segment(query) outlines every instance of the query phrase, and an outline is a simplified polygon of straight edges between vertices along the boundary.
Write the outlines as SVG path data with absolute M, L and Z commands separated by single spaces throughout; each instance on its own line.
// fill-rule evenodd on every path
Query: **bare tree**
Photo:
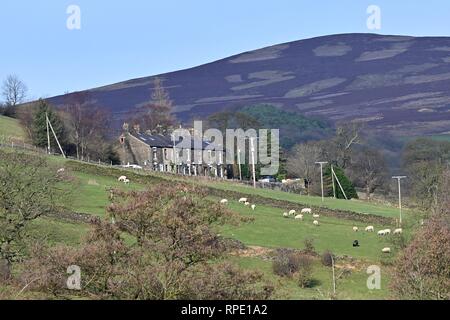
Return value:
M 354 182 L 365 190 L 366 198 L 370 199 L 371 194 L 381 187 L 388 186 L 388 170 L 383 155 L 375 149 L 364 148 L 356 152 L 352 160 L 352 164 L 350 172 L 350 176 Z
M 2 94 L 4 98 L 6 106 L 15 106 L 21 103 L 25 100 L 27 92 L 27 86 L 20 80 L 18 76 L 14 75 L 9 75 L 3 82 L 2 90 Z
M 305 179 L 307 183 L 307 189 L 308 195 L 310 192 L 310 186 L 312 182 L 316 176 L 316 162 L 321 160 L 320 158 L 321 152 L 320 148 L 314 143 L 308 143 L 304 144 L 295 145 L 291 154 L 288 158 L 286 167 L 289 174 Z
M 340 125 L 336 131 L 336 136 L 333 141 L 333 143 L 335 150 L 335 158 L 336 164 L 340 167 L 344 169 L 350 164 L 352 155 L 352 148 L 357 144 L 361 143 L 361 136 L 360 134 L 362 125 L 360 123 L 352 122 L 352 123 Z

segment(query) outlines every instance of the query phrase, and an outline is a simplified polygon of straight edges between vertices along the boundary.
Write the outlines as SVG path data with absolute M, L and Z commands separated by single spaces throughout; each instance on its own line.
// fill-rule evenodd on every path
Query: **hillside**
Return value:
M 175 104 L 175 114 L 182 122 L 195 118 L 203 118 L 218 111 L 262 104 L 270 104 L 288 111 L 295 111 L 307 116 L 318 117 L 333 121 L 364 120 L 367 124 L 367 128 L 375 132 L 389 132 L 399 135 L 437 135 L 448 133 L 450 125 L 450 37 L 421 37 L 389 36 L 370 34 L 342 34 L 321 37 L 281 44 L 241 54 L 190 69 L 160 75 Z M 89 90 L 94 102 L 113 111 L 116 127 L 137 107 L 149 100 L 152 76 L 126 81 Z M 67 95 L 49 98 L 53 104 L 60 105 L 66 103 Z
M 64 199 L 64 205 L 69 211 L 65 214 L 58 213 L 35 221 L 31 229 L 32 234 L 44 238 L 51 246 L 64 244 L 77 247 L 92 227 L 89 222 L 91 217 L 108 218 L 105 208 L 109 203 L 109 188 L 116 188 L 127 190 L 144 190 L 147 186 L 165 181 L 188 181 L 208 188 L 208 201 L 217 202 L 225 196 L 230 200 L 229 209 L 250 219 L 247 223 L 218 225 L 216 230 L 223 236 L 241 243 L 244 247 L 225 258 L 230 261 L 250 270 L 257 270 L 263 273 L 265 279 L 272 281 L 276 287 L 275 299 L 322 299 L 317 290 L 327 292 L 331 291 L 330 270 L 322 265 L 319 258 L 315 260 L 313 276 L 315 283 L 311 288 L 300 288 L 294 279 L 273 275 L 271 257 L 280 248 L 303 249 L 305 245 L 305 240 L 313 240 L 314 246 L 318 253 L 331 249 L 339 258 L 338 272 L 351 269 L 339 282 L 338 299 L 383 299 L 389 297 L 388 283 L 391 270 L 387 265 L 383 270 L 385 287 L 381 290 L 370 290 L 365 286 L 367 278 L 366 268 L 370 265 L 384 263 L 391 263 L 397 254 L 397 250 L 390 256 L 383 256 L 380 249 L 388 245 L 393 245 L 394 238 L 379 237 L 375 233 L 353 232 L 352 228 L 357 225 L 362 231 L 369 222 L 378 229 L 388 227 L 394 228 L 394 219 L 397 213 L 396 208 L 355 201 L 328 199 L 322 204 L 319 197 L 307 197 L 263 189 L 255 190 L 249 187 L 227 182 L 207 181 L 184 177 L 105 166 L 84 163 L 52 156 L 44 156 L 54 168 L 65 168 L 65 178 L 60 187 L 67 190 L 67 195 Z M 292 217 L 285 219 L 281 213 L 287 209 L 299 209 L 310 203 L 315 213 L 320 213 L 320 227 L 313 226 L 313 216 L 307 215 L 303 221 L 296 220 Z M 237 200 L 242 194 L 258 205 L 255 211 L 241 204 Z M 406 211 L 408 223 L 404 226 L 407 237 L 414 227 L 414 218 Z M 117 181 L 119 175 L 127 175 L 132 181 L 129 186 Z M 351 245 L 356 236 L 363 245 L 357 249 Z M 131 244 L 135 241 L 131 235 L 123 233 L 125 240 Z M 26 290 L 23 297 L 31 297 L 38 293 Z M 11 148 L 0 148 L 0 164 L 2 152 L 11 152 Z M 352 212 L 346 216 L 339 215 L 339 212 Z M 0 285 L 0 297 L 5 288 Z
M 25 133 L 23 129 L 19 123 L 18 120 L 12 118 L 6 117 L 0 115 L 0 142 L 3 141 L 18 140 L 22 141 L 25 140 Z

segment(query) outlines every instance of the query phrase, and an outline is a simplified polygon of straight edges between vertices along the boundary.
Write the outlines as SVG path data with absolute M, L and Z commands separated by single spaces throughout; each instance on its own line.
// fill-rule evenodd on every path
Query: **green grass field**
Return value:
M 17 140 L 25 140 L 25 133 L 19 123 L 18 120 L 14 119 L 8 117 L 0 116 L 0 141 L 5 139 L 8 140 L 12 138 L 12 139 Z
M 378 237 L 375 233 L 366 233 L 362 231 L 366 226 L 352 220 L 329 217 L 319 217 L 320 226 L 314 226 L 312 216 L 305 215 L 305 221 L 297 221 L 292 218 L 287 219 L 282 216 L 283 210 L 268 206 L 258 205 L 255 211 L 232 200 L 229 204 L 230 209 L 244 216 L 250 216 L 254 218 L 253 222 L 243 223 L 238 226 L 227 225 L 219 227 L 218 232 L 224 236 L 234 238 L 249 246 L 256 246 L 270 249 L 281 248 L 303 248 L 305 239 L 313 239 L 315 248 L 319 254 L 328 249 L 340 256 L 353 256 L 359 267 L 339 281 L 338 299 L 375 299 L 388 297 L 387 289 L 372 291 L 367 289 L 365 282 L 367 278 L 364 265 L 381 264 L 383 259 L 381 249 L 386 246 L 392 246 L 387 238 Z M 127 186 L 117 181 L 117 177 L 111 175 L 92 174 L 96 170 L 83 171 L 83 165 L 79 169 L 66 171 L 73 179 L 63 184 L 67 189 L 70 200 L 65 203 L 72 211 L 105 217 L 105 208 L 108 204 L 108 188 L 113 187 L 132 190 L 139 190 L 145 188 L 144 184 L 132 183 Z M 229 257 L 242 267 L 262 271 L 266 279 L 274 283 L 277 289 L 274 297 L 282 299 L 327 299 L 330 291 L 330 271 L 317 261 L 314 270 L 314 287 L 307 289 L 302 289 L 296 284 L 294 279 L 287 279 L 274 275 L 271 269 L 271 262 L 257 257 L 247 257 L 234 256 Z M 90 228 L 87 224 L 61 221 L 49 218 L 41 218 L 33 223 L 32 234 L 42 236 L 52 245 L 62 243 L 75 246 L 79 244 Z M 304 197 L 267 190 L 255 190 L 251 188 L 240 187 L 250 194 L 255 193 L 271 198 L 303 203 Z M 50 161 L 62 167 L 67 163 L 63 158 L 49 157 Z M 365 204 L 380 210 L 375 212 L 383 213 L 387 208 L 361 203 L 362 208 Z M 356 238 L 360 241 L 360 247 L 355 248 L 351 245 Z M 394 226 L 375 225 L 376 230 L 382 228 L 393 228 Z M 352 226 L 359 226 L 360 232 L 356 233 L 352 231 Z M 130 243 L 134 241 L 130 236 L 124 234 L 126 241 Z M 387 270 L 384 280 L 388 284 L 389 274 Z M 218 188 L 223 188 L 226 183 L 218 183 Z M 346 202 L 347 210 L 354 202 Z M 118 170 L 117 173 L 127 174 L 127 171 Z M 333 204 L 340 206 L 340 200 Z M 217 197 L 211 200 L 218 201 Z
M 283 210 L 258 204 L 255 211 L 236 202 L 237 199 L 230 199 L 229 208 L 242 215 L 254 217 L 254 221 L 235 226 L 227 225 L 219 227 L 218 232 L 224 236 L 236 239 L 248 246 L 255 246 L 268 249 L 283 248 L 304 248 L 304 239 L 313 239 L 315 248 L 319 254 L 328 249 L 340 256 L 353 256 L 352 273 L 338 281 L 338 299 L 373 299 L 388 298 L 389 267 L 383 267 L 382 290 L 368 290 L 366 286 L 366 267 L 373 264 L 382 265 L 387 259 L 381 253 L 381 249 L 386 246 L 393 248 L 392 237 L 381 238 L 374 233 L 367 233 L 363 231 L 366 225 L 351 220 L 325 216 L 319 218 L 320 226 L 314 226 L 312 216 L 306 214 L 303 222 L 291 218 L 287 219 L 282 216 Z M 145 188 L 146 175 L 151 180 L 152 176 L 174 181 L 187 181 L 226 191 L 234 191 L 248 195 L 251 200 L 251 195 L 290 202 L 297 205 L 307 205 L 339 210 L 351 211 L 363 214 L 367 213 L 388 217 L 397 217 L 398 211 L 395 207 L 383 206 L 362 201 L 327 199 L 323 204 L 320 197 L 310 197 L 264 189 L 256 189 L 235 183 L 194 180 L 181 177 L 143 172 L 135 172 L 144 176 L 141 184 L 133 182 L 127 186 L 117 181 L 116 173 L 126 175 L 130 172 L 122 169 L 102 175 L 100 168 L 94 165 L 88 169 L 84 165 L 66 171 L 73 178 L 64 184 L 69 199 L 63 203 L 72 211 L 105 217 L 106 212 L 105 208 L 108 204 L 108 189 L 112 187 L 133 190 L 140 190 Z M 270 261 L 257 257 L 237 256 L 233 255 L 228 258 L 245 268 L 262 271 L 266 279 L 275 284 L 276 290 L 275 298 L 286 299 L 326 299 L 331 291 L 331 281 L 329 268 L 322 266 L 319 261 L 315 261 L 314 276 L 315 285 L 308 289 L 301 289 L 293 279 L 283 278 L 273 274 Z M 90 228 L 87 224 L 63 221 L 50 218 L 40 218 L 32 224 L 31 235 L 43 237 L 51 246 L 60 243 L 75 246 L 79 244 Z M 19 136 L 17 129 L 18 123 L 0 116 L 0 135 Z M 69 161 L 59 157 L 48 157 L 49 161 L 59 167 L 65 167 Z M 387 228 L 394 229 L 392 225 L 374 225 L 376 230 Z M 134 241 L 131 236 L 123 234 L 128 244 Z M 360 247 L 355 248 L 351 245 L 356 238 L 360 243 Z M 356 233 L 352 230 L 352 226 L 358 226 L 361 230 Z M 395 249 L 387 260 L 392 260 L 396 253 Z M 412 230 L 405 230 L 405 236 L 409 235 Z M 217 197 L 211 200 L 218 201 Z
M 389 206 L 374 204 L 358 200 L 351 200 L 349 201 L 340 199 L 326 198 L 323 203 L 321 197 L 313 196 L 306 196 L 268 189 L 254 189 L 252 187 L 230 182 L 207 182 L 203 184 L 219 189 L 238 192 L 250 195 L 255 195 L 263 197 L 291 202 L 294 204 L 299 204 L 312 206 L 323 207 L 335 210 L 339 210 L 350 211 L 363 214 L 371 214 L 394 218 L 398 217 L 399 212 L 397 208 L 393 206 Z M 408 215 L 408 210 L 405 210 L 405 214 Z
M 263 271 L 264 278 L 272 283 L 276 289 L 274 299 L 299 300 L 324 299 L 330 299 L 330 294 L 333 290 L 332 283 L 332 272 L 330 268 L 324 266 L 318 261 L 314 262 L 313 280 L 315 284 L 310 288 L 300 288 L 294 278 L 281 277 L 274 275 L 272 271 L 272 265 L 270 261 L 264 260 L 258 257 L 233 257 L 232 260 L 245 269 Z M 373 300 L 389 298 L 389 292 L 388 288 L 389 282 L 389 271 L 381 273 L 381 290 L 369 290 L 366 283 L 368 275 L 366 274 L 367 267 L 371 265 L 369 262 L 358 264 L 357 268 L 352 269 L 351 273 L 338 279 L 336 283 L 336 291 L 338 299 L 347 300 Z M 339 275 L 341 269 L 337 268 L 336 274 Z
M 304 248 L 304 239 L 313 239 L 316 250 L 321 253 L 328 249 L 339 255 L 348 255 L 353 257 L 375 261 L 379 260 L 382 256 L 381 249 L 387 246 L 391 246 L 387 237 L 383 237 L 377 236 L 376 232 L 368 233 L 364 231 L 366 225 L 357 222 L 329 217 L 319 217 L 320 226 L 313 225 L 313 219 L 312 215 L 305 215 L 303 221 L 296 220 L 292 217 L 288 219 L 283 217 L 280 209 L 262 206 L 257 206 L 256 211 L 237 203 L 233 202 L 228 205 L 233 211 L 238 212 L 244 216 L 250 216 L 254 218 L 254 222 L 242 224 L 238 227 L 228 226 L 222 228 L 221 233 L 226 236 L 238 239 L 244 243 L 250 245 L 274 248 L 284 247 L 289 248 Z M 393 230 L 394 226 L 388 226 L 374 225 L 375 230 L 390 228 Z M 361 246 L 354 248 L 352 244 L 354 240 L 358 240 Z M 353 226 L 358 226 L 360 231 L 356 232 L 352 230 Z

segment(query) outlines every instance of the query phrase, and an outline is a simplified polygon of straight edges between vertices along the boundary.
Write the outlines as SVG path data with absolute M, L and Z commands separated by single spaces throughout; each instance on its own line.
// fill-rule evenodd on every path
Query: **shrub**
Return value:
M 308 238 L 304 240 L 304 248 L 303 252 L 308 255 L 313 255 L 313 256 L 317 254 L 316 250 L 315 249 L 314 243 L 314 239 L 310 238 Z
M 450 299 L 450 222 L 448 217 L 433 217 L 427 223 L 419 232 L 397 259 L 393 276 L 391 286 L 396 296 L 403 299 L 418 299 L 422 300 L 427 299 L 446 300 Z
M 334 255 L 331 251 L 327 250 L 322 254 L 321 261 L 324 266 L 328 267 L 332 267 L 333 261 L 333 259 L 335 259 Z
M 296 274 L 297 281 L 300 287 L 304 288 L 313 286 L 312 285 L 313 260 L 309 255 L 301 254 L 297 256 L 298 270 Z
M 282 276 L 286 276 L 290 277 L 299 270 L 299 254 L 289 249 L 281 249 L 277 251 L 277 254 L 272 264 L 273 272 L 277 275 Z

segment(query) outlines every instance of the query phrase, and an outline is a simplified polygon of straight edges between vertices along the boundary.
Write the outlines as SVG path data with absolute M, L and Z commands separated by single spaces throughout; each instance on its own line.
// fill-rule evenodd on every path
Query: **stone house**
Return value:
M 120 138 L 122 164 L 136 164 L 146 168 L 161 172 L 169 172 L 187 175 L 196 175 L 224 177 L 227 176 L 227 166 L 225 163 L 226 156 L 223 147 L 204 141 L 199 141 L 192 138 L 190 146 L 182 148 L 176 147 L 181 145 L 182 139 L 175 141 L 172 136 L 168 135 L 152 134 L 148 132 L 144 133 L 140 132 L 138 127 L 132 133 L 125 129 Z

